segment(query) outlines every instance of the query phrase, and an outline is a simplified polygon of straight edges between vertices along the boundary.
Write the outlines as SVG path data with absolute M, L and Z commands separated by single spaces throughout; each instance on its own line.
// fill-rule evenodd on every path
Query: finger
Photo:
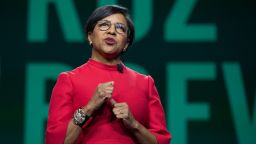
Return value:
M 116 107 L 120 107 L 127 108 L 128 106 L 126 102 L 121 102 L 123 103 L 117 103 L 113 106 Z
M 128 118 L 128 114 L 123 113 L 121 114 L 116 114 L 116 118 L 121 119 L 127 119 Z
M 99 91 L 99 95 L 100 97 L 104 97 L 106 94 L 106 92 L 104 91 Z
M 111 98 L 112 96 L 112 92 L 106 92 L 104 96 L 107 98 Z
M 103 89 L 110 90 L 114 90 L 114 87 L 112 86 L 104 86 Z
M 113 112 L 116 114 L 122 114 L 127 111 L 124 109 L 117 108 L 113 108 Z
M 108 99 L 112 97 L 112 94 L 110 93 L 108 94 L 107 95 L 106 93 L 105 98 L 109 98 Z
M 103 83 L 104 86 L 113 86 L 114 85 L 114 81 L 111 81 Z
M 100 95 L 104 95 L 105 97 L 105 94 L 112 94 L 113 92 L 113 90 L 109 89 L 99 89 L 98 92 Z
M 104 87 L 104 90 L 109 90 L 113 91 L 114 88 L 112 87 Z
M 105 88 L 109 89 L 110 88 L 111 89 L 115 87 L 113 85 L 105 84 L 99 84 L 98 87 L 100 89 L 105 89 Z
M 114 86 L 112 85 L 103 85 L 99 88 L 105 90 L 113 90 L 114 88 Z
M 112 98 L 110 100 L 111 105 L 114 106 L 117 102 Z
M 115 114 L 128 114 L 128 109 L 114 108 L 113 111 Z
M 117 117 L 115 118 L 120 119 L 124 119 L 124 115 L 123 114 L 119 114 L 115 116 Z
M 120 110 L 117 108 L 113 108 L 113 110 L 112 110 L 115 115 L 116 115 L 120 114 Z
M 107 94 L 112 94 L 113 92 L 113 90 L 105 90 L 103 91 Z
M 113 89 L 111 88 L 101 88 L 97 90 L 99 93 L 102 92 L 107 92 L 108 91 L 113 92 Z

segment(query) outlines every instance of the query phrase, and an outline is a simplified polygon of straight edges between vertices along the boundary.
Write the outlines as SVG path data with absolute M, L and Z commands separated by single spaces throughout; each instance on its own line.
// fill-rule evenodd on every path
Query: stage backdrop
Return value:
M 96 7 L 107 4 L 120 4 L 129 8 L 136 27 L 136 42 L 128 51 L 124 57 L 124 61 L 128 66 L 145 74 L 149 74 L 154 78 L 166 112 L 167 126 L 173 137 L 172 144 L 214 144 L 218 143 L 229 144 L 256 144 L 256 60 L 255 55 L 256 41 L 256 6 L 254 0 L 11 0 L 2 0 L 1 11 L 3 15 L 1 23 L 1 120 L 1 143 L 9 143 L 40 144 L 44 143 L 44 135 L 51 91 L 60 72 L 70 70 L 86 62 L 90 56 L 91 49 L 86 40 L 84 32 L 84 25 L 89 15 Z

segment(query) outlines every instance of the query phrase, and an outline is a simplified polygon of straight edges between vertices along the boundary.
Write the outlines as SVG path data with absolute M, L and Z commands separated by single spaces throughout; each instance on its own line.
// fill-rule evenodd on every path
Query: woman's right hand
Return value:
M 91 114 L 95 111 L 100 108 L 100 107 L 105 101 L 107 99 L 111 98 L 112 96 L 113 91 L 114 87 L 114 82 L 112 81 L 104 83 L 102 83 L 98 84 L 94 93 L 92 97 L 88 103 L 86 107 L 88 110 L 89 108 L 89 110 Z

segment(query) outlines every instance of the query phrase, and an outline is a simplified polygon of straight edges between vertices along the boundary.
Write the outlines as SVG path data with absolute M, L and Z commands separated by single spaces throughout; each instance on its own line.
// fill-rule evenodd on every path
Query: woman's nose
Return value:
M 113 23 L 108 30 L 108 33 L 112 34 L 116 34 L 115 25 Z

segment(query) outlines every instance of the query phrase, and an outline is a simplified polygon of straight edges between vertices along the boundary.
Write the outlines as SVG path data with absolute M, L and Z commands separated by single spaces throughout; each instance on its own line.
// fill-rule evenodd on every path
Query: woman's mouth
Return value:
M 115 39 L 109 37 L 104 39 L 105 43 L 109 45 L 113 45 L 117 43 Z

